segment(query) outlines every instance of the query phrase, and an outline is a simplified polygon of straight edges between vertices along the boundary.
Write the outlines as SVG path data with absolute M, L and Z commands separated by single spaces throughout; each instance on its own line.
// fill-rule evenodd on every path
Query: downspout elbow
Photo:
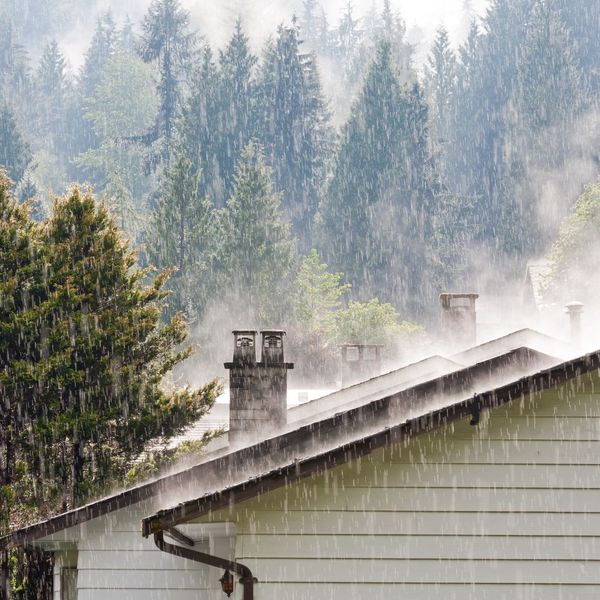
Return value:
M 253 575 L 251 570 L 247 566 L 240 563 L 187 548 L 165 542 L 163 532 L 159 531 L 154 534 L 154 540 L 157 547 L 162 551 L 176 556 L 203 564 L 232 571 L 240 576 L 240 582 L 243 586 L 243 600 L 254 600 L 254 592 L 253 594 L 254 583 L 258 581 Z

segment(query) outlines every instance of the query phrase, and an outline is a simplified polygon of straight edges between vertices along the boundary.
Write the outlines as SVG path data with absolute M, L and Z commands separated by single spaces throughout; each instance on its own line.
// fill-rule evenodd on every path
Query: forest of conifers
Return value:
M 527 259 L 546 251 L 571 203 L 595 175 L 599 81 L 598 58 L 600 3 L 586 0 L 493 0 L 483 18 L 477 20 L 468 0 L 463 3 L 464 22 L 472 21 L 462 46 L 454 48 L 445 29 L 439 28 L 425 64 L 416 68 L 403 19 L 384 0 L 367 14 L 355 14 L 350 2 L 336 23 L 328 23 L 318 0 L 303 0 L 257 53 L 251 49 L 241 16 L 224 47 L 212 48 L 192 28 L 188 12 L 175 0 L 154 0 L 141 22 L 117 21 L 108 11 L 99 18 L 80 69 L 70 69 L 60 47 L 60 31 L 77 22 L 77 3 L 67 0 L 48 3 L 29 0 L 26 12 L 20 2 L 9 2 L 0 13 L 0 73 L 3 101 L 0 117 L 0 155 L 21 201 L 31 200 L 33 217 L 42 219 L 51 211 L 50 195 L 64 193 L 70 182 L 91 183 L 97 197 L 106 201 L 119 226 L 132 241 L 142 264 L 172 269 L 170 308 L 200 323 L 215 304 L 236 303 L 243 292 L 243 307 L 264 322 L 288 322 L 288 299 L 298 291 L 298 270 L 313 248 L 312 270 L 324 262 L 350 286 L 351 301 L 389 303 L 404 317 L 425 322 L 441 289 L 476 287 L 483 268 L 520 276 Z M 27 53 L 29 38 L 56 31 L 35 61 Z M 320 63 L 335 80 L 335 99 L 325 96 Z

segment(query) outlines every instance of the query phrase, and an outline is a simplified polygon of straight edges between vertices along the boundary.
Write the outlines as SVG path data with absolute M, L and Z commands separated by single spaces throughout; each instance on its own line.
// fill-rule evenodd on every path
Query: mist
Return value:
M 236 21 L 241 19 L 255 51 L 259 51 L 267 38 L 272 35 L 280 24 L 290 22 L 292 15 L 300 15 L 302 10 L 302 0 L 280 0 L 273 2 L 266 0 L 212 0 L 208 3 L 195 0 L 183 0 L 182 4 L 191 14 L 192 27 L 214 48 L 221 48 L 229 39 Z M 464 40 L 470 23 L 466 15 L 471 15 L 475 19 L 483 15 L 490 0 L 425 0 L 419 3 L 408 0 L 392 0 L 391 6 L 405 21 L 409 40 L 415 47 L 415 60 L 418 67 L 423 64 L 437 28 L 444 26 L 450 33 L 453 43 L 457 47 Z M 97 18 L 109 9 L 120 22 L 128 16 L 136 25 L 140 23 L 150 4 L 150 0 L 130 0 L 125 4 L 117 0 L 96 0 L 92 4 L 84 2 L 86 8 L 79 18 L 76 27 L 67 32 L 48 33 L 45 37 L 56 36 L 73 69 L 77 70 L 83 63 L 83 58 Z M 330 26 L 336 26 L 349 3 L 344 0 L 326 0 L 323 4 Z M 381 3 L 373 0 L 358 0 L 351 3 L 355 18 L 362 18 L 371 10 L 381 10 Z

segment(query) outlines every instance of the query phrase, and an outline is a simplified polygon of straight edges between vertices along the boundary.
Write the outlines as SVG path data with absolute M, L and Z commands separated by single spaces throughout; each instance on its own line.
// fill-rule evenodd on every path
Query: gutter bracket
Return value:
M 241 576 L 239 581 L 243 586 L 243 600 L 254 600 L 254 584 L 258 581 L 253 575 L 250 569 L 244 565 L 240 563 L 187 548 L 171 544 L 164 541 L 164 534 L 162 530 L 154 533 L 154 540 L 156 545 L 161 551 L 186 559 L 210 566 L 231 571 Z

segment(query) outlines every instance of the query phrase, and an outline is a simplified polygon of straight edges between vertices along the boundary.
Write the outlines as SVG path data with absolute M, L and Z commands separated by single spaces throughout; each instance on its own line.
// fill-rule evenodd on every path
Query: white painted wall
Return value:
M 256 587 L 255 600 L 411 599 L 426 600 L 500 599 L 521 600 L 596 599 L 600 597 L 600 398 L 600 382 L 597 375 L 483 414 L 480 426 L 471 428 L 466 420 L 337 468 L 325 474 L 217 512 L 201 521 L 233 521 L 236 525 L 236 558 L 250 567 L 259 581 Z
M 188 600 L 202 598 L 208 600 L 221 600 L 222 593 L 219 581 L 223 571 L 212 568 L 159 551 L 154 544 L 153 539 L 144 539 L 141 534 L 140 524 L 143 517 L 165 506 L 166 499 L 155 498 L 112 513 L 58 533 L 39 542 L 46 549 L 55 549 L 54 600 L 61 600 L 61 568 L 76 566 L 78 571 L 77 582 L 78 600 Z M 224 557 L 233 557 L 235 528 L 223 524 L 181 526 L 180 530 L 195 541 L 195 549 Z M 77 551 L 65 550 L 77 546 Z M 166 537 L 169 543 L 176 543 Z

